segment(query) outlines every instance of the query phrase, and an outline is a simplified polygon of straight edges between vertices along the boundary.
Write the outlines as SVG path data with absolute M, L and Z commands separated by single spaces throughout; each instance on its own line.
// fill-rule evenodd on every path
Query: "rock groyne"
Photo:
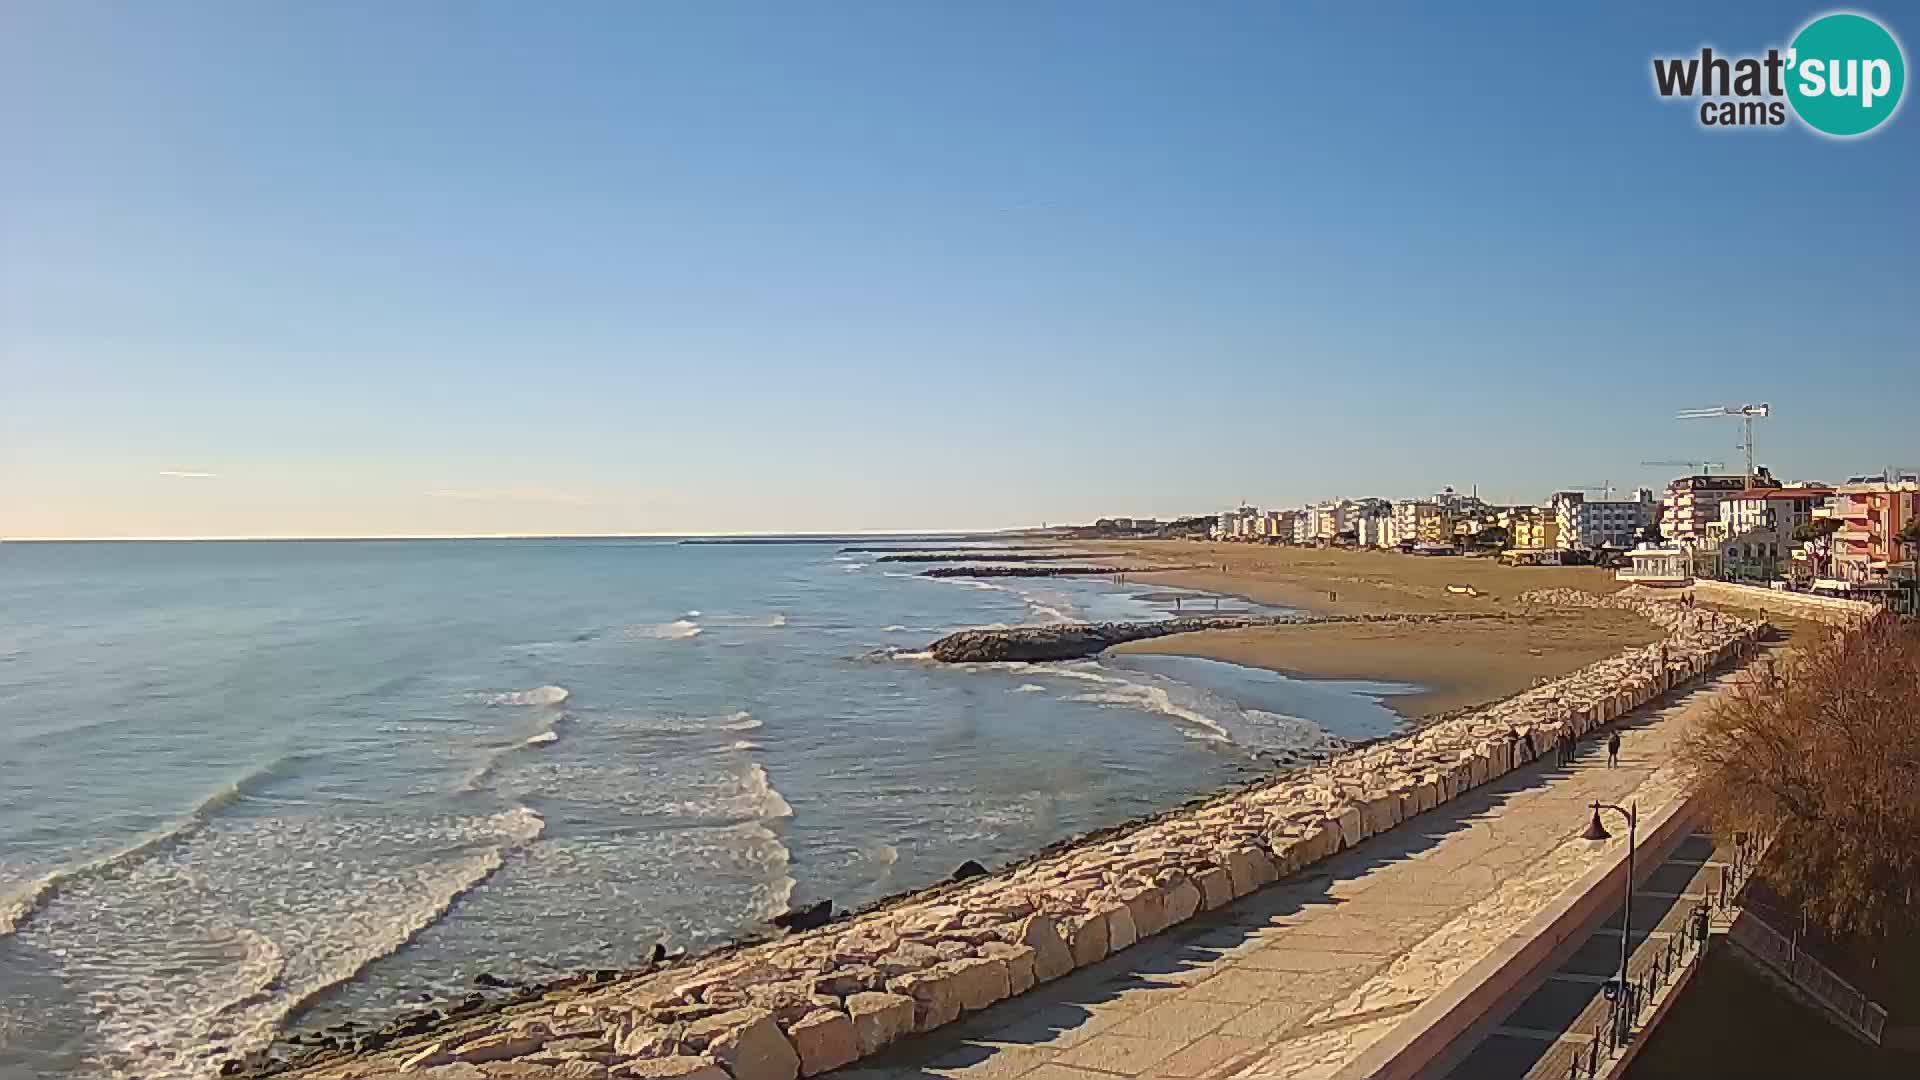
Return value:
M 1366 622 L 1416 623 L 1502 618 L 1498 613 L 1456 613 L 1389 615 L 1251 615 L 1185 616 L 1162 620 L 1089 623 L 1067 623 L 957 631 L 933 642 L 925 649 L 936 660 L 949 663 L 1020 662 L 1062 661 L 1092 656 L 1116 644 L 1183 633 L 1268 626 Z
M 1100 836 L 998 873 L 938 886 L 910 899 L 775 942 L 715 954 L 674 968 L 531 1000 L 357 1057 L 308 1057 L 301 1075 L 332 1080 L 397 1075 L 484 1080 L 495 1077 L 669 1077 L 705 1080 L 792 1080 L 840 1067 L 1092 963 L 1302 869 L 1546 754 L 1561 727 L 1583 735 L 1753 649 L 1765 625 L 1709 611 L 1627 600 L 1611 602 L 1638 610 L 1667 633 L 1662 642 L 1626 651 L 1498 703 Z
M 971 577 L 1034 577 L 1136 574 L 1149 574 L 1194 569 L 1194 567 L 1177 566 L 1015 565 L 981 565 L 977 566 L 943 566 L 921 571 L 920 576 L 936 578 Z

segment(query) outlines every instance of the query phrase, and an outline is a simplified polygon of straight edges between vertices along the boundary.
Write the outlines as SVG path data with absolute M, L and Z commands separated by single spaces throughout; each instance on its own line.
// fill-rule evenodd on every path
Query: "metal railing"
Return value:
M 1726 851 L 1726 862 L 1718 884 L 1710 898 L 1714 914 L 1723 918 L 1729 917 L 1736 905 L 1735 900 L 1757 870 L 1766 851 L 1770 845 L 1770 840 L 1742 832 L 1735 834 L 1733 846 Z
M 1656 1005 L 1655 997 L 1704 952 L 1710 937 L 1711 900 L 1702 900 L 1690 908 L 1679 933 L 1671 933 L 1658 944 L 1651 936 L 1632 956 L 1624 985 L 1616 980 L 1607 986 L 1607 995 L 1595 1001 L 1575 1022 L 1572 1034 L 1591 1030 L 1592 1040 L 1580 1046 L 1562 1040 L 1529 1071 L 1529 1076 L 1589 1080 L 1596 1078 L 1633 1037 L 1644 1014 Z
M 1825 965 L 1799 948 L 1797 938 L 1782 934 L 1751 909 L 1746 909 L 1734 920 L 1729 930 L 1730 939 L 1784 977 L 1839 1018 L 1853 1026 L 1872 1043 L 1879 1044 L 1886 1019 L 1886 1011 Z

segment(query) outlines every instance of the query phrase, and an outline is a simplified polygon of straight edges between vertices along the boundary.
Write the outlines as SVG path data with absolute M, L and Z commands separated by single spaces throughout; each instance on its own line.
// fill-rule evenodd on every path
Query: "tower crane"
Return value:
M 1725 468 L 1725 462 L 1709 461 L 1690 461 L 1669 460 L 1665 461 L 1643 461 L 1639 464 L 1643 467 L 1681 468 L 1697 468 L 1703 470 L 1704 474 L 1711 475 L 1715 469 Z
M 1747 487 L 1751 488 L 1754 482 L 1754 464 L 1753 419 L 1770 416 L 1770 406 L 1766 403 L 1758 403 L 1683 410 L 1676 415 L 1679 419 L 1714 418 L 1726 416 L 1736 416 L 1742 418 L 1744 430 L 1743 448 L 1745 452 L 1746 473 L 1745 478 Z

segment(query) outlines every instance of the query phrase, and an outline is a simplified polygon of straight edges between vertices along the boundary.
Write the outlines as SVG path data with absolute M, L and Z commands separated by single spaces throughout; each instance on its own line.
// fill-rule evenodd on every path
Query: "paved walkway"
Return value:
M 1564 1080 L 1569 1074 L 1576 1058 L 1583 1064 L 1607 1061 L 1606 1026 L 1613 1015 L 1603 989 L 1620 967 L 1622 915 L 1617 905 L 1598 929 L 1466 1055 L 1450 1076 L 1455 1080 Z M 1694 906 L 1707 902 L 1721 888 L 1732 853 L 1730 844 L 1698 831 L 1682 843 L 1633 893 L 1633 944 L 1629 976 L 1638 981 L 1676 939 L 1688 934 Z M 1637 1015 L 1633 1039 L 1643 1039 L 1646 1014 Z M 1595 1041 L 1602 1043 L 1597 1057 L 1592 1052 Z
M 1606 767 L 1604 739 L 1589 737 L 1571 768 L 1536 762 L 1296 875 L 1104 961 L 834 1074 L 838 1080 L 899 1080 L 928 1077 L 1330 1077 L 1626 842 L 1623 834 L 1601 845 L 1579 840 L 1593 801 L 1638 802 L 1643 820 L 1681 795 L 1679 772 L 1668 763 L 1680 732 L 1707 694 L 1697 688 L 1680 699 L 1626 717 L 1620 768 Z

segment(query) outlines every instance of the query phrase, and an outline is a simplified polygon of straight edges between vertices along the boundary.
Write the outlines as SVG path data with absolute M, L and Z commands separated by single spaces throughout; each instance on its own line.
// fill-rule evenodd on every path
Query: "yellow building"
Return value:
M 1559 523 L 1557 514 L 1547 508 L 1532 508 L 1523 512 L 1516 512 L 1509 527 L 1513 547 L 1519 549 L 1548 549 L 1559 547 Z

